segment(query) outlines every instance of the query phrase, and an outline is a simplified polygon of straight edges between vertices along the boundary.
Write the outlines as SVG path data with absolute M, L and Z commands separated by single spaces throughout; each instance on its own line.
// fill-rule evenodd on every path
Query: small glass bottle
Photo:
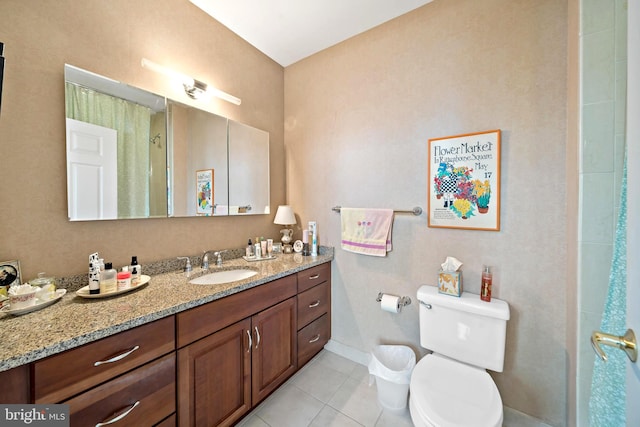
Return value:
M 491 302 L 491 297 L 492 277 L 491 266 L 487 266 L 483 266 L 480 297 L 482 301 Z
M 253 257 L 254 255 L 253 245 L 251 240 L 249 237 L 247 246 L 245 250 L 245 254 L 247 258 Z

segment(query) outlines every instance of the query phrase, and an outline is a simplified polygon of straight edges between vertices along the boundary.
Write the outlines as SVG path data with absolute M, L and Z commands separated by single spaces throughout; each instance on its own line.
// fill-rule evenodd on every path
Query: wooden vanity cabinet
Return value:
M 178 350 L 178 417 L 180 426 L 230 426 L 279 386 L 297 370 L 297 318 L 296 299 L 297 285 L 296 276 L 292 275 L 275 281 L 178 314 L 178 341 L 181 342 L 180 331 L 188 325 L 194 325 L 198 317 L 225 319 L 218 310 L 229 312 L 230 307 L 235 307 L 229 320 L 235 320 L 239 313 L 254 313 L 228 326 L 222 322 L 217 325 L 227 326 Z M 198 336 L 191 331 L 190 337 Z
M 307 270 L 297 273 L 298 290 L 297 301 L 298 331 L 297 335 L 298 351 L 297 359 L 299 368 L 305 364 L 322 349 L 329 339 L 331 334 L 331 272 L 330 263 L 325 263 Z
M 224 426 L 233 425 L 321 350 L 331 336 L 331 272 L 329 262 L 153 322 L 125 331 L 41 360 L 0 373 L 0 402 L 5 403 L 64 403 L 70 405 L 71 426 L 113 422 L 117 426 Z

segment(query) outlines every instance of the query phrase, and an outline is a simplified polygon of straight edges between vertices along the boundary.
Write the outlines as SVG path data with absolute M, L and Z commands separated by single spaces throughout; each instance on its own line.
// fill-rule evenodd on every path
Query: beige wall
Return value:
M 283 113 L 283 68 L 185 0 L 84 0 L 1 0 L 0 5 L 0 41 L 5 43 L 6 66 L 0 125 L 0 178 L 4 200 L 0 207 L 0 260 L 19 259 L 25 279 L 33 278 L 40 270 L 58 276 L 84 273 L 89 253 L 97 251 L 116 265 L 127 264 L 135 254 L 142 264 L 179 255 L 195 255 L 204 250 L 244 246 L 249 236 L 264 235 L 278 236 L 278 228 L 271 224 L 273 216 L 257 216 L 238 218 L 188 218 L 70 223 L 67 219 L 63 66 L 67 63 L 165 95 L 185 103 L 189 102 L 185 95 L 169 86 L 166 78 L 141 67 L 140 62 L 143 57 L 171 66 L 241 98 L 243 102 L 238 106 L 214 99 L 207 105 L 194 105 L 268 131 L 271 136 L 271 201 L 273 208 L 284 202 Z
M 449 254 L 463 260 L 464 287 L 478 294 L 482 264 L 495 265 L 495 296 L 510 302 L 505 373 L 494 375 L 505 405 L 558 426 L 566 425 L 567 409 L 566 283 L 568 279 L 567 258 L 567 3 L 555 0 L 531 1 L 491 0 L 437 1 L 285 69 L 285 151 L 287 155 L 287 198 L 303 221 L 318 220 L 321 243 L 340 247 L 340 216 L 330 210 L 334 205 L 407 209 L 417 205 L 427 208 L 427 139 L 498 128 L 502 130 L 502 194 L 501 231 L 490 232 L 427 228 L 426 216 L 396 215 L 393 232 L 394 250 L 387 258 L 366 257 L 336 250 L 333 279 L 333 339 L 341 345 L 366 353 L 377 343 L 405 343 L 418 349 L 418 305 L 414 294 L 420 285 L 434 283 L 439 265 Z M 375 300 L 379 291 L 411 296 L 415 301 L 398 316 L 381 311 Z

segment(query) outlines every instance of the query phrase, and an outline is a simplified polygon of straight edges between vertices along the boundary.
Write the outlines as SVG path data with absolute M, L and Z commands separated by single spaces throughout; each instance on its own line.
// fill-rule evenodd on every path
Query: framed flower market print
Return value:
M 430 139 L 429 144 L 428 173 L 428 227 L 454 228 L 499 231 L 500 225 L 500 129 L 482 132 Z

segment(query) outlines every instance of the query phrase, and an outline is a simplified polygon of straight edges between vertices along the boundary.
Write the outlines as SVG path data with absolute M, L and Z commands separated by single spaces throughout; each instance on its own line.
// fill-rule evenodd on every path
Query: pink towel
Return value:
M 341 208 L 341 246 L 343 250 L 361 254 L 384 257 L 388 251 L 392 250 L 391 238 L 393 221 L 394 214 L 392 209 L 374 209 L 344 208 Z

